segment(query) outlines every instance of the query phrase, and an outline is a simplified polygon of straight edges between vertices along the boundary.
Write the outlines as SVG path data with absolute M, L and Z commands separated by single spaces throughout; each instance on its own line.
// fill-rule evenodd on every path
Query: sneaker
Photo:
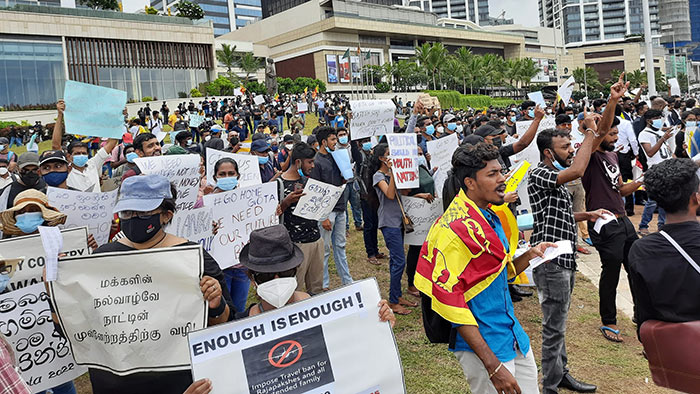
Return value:
M 640 237 L 644 237 L 650 234 L 650 232 L 648 228 L 645 228 L 641 229 L 641 227 L 637 233 Z

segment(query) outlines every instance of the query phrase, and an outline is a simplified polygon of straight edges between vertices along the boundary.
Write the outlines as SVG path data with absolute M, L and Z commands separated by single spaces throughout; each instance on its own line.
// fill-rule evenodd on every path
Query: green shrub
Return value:
M 448 108 L 453 107 L 459 109 L 465 109 L 469 108 L 478 109 L 484 109 L 491 106 L 498 107 L 505 107 L 520 102 L 509 98 L 494 98 L 484 95 L 464 95 L 456 91 L 446 90 L 437 91 L 433 90 L 429 90 L 425 92 L 438 99 L 442 108 Z
M 203 96 L 201 92 L 196 88 L 194 88 L 190 90 L 190 96 L 193 97 L 201 97 Z
M 153 98 L 149 96 L 144 96 L 141 101 L 144 102 L 153 101 Z
M 380 82 L 376 84 L 375 85 L 375 89 L 377 93 L 386 93 L 390 91 L 391 90 L 391 86 L 388 83 L 384 82 Z
M 180 91 L 179 93 L 178 91 L 178 98 L 187 98 L 188 96 L 186 92 L 184 92 Z

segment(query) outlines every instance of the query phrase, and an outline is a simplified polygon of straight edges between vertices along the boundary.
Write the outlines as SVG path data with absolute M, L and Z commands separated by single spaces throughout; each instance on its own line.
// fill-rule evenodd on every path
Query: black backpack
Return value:
M 361 199 L 366 200 L 373 209 L 378 209 L 379 205 L 379 201 L 375 190 L 373 186 L 373 173 L 370 173 L 370 156 L 366 155 L 364 159 L 360 165 L 360 178 L 359 183 L 360 195 Z
M 432 299 L 428 296 L 422 293 L 421 294 L 421 300 L 422 318 L 425 332 L 428 339 L 431 343 L 448 343 L 451 348 L 454 348 L 456 340 L 457 330 L 451 326 L 452 324 L 437 313 L 432 308 Z

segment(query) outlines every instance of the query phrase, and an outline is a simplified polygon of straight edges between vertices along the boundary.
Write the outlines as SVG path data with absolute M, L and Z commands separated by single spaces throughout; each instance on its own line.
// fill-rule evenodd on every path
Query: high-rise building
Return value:
M 642 8 L 642 0 L 598 0 L 594 2 L 587 0 L 538 0 L 539 4 L 540 26 L 559 28 L 565 33 L 564 41 L 567 46 L 574 46 L 590 44 L 597 44 L 624 41 L 633 36 L 642 36 L 644 30 Z M 659 0 L 649 0 L 652 38 L 656 39 L 660 38 L 659 17 Z
M 312 0 L 264 0 L 262 3 L 262 10 L 263 18 L 269 17 L 308 2 Z M 392 5 L 401 5 L 403 0 L 354 0 L 368 3 L 391 6 Z M 319 2 L 323 4 L 322 0 Z
M 676 59 L 671 58 L 669 75 L 675 75 L 675 73 L 686 73 L 687 66 L 684 58 L 687 54 L 689 60 L 700 61 L 700 0 L 664 0 L 663 6 L 659 11 L 659 24 L 661 27 L 661 44 L 668 49 L 668 53 L 673 56 L 674 46 L 675 48 Z M 674 64 L 676 67 L 675 72 L 673 68 Z
M 214 32 L 215 36 L 219 36 L 256 21 L 262 18 L 262 11 L 261 0 L 196 0 L 204 12 L 204 18 L 212 21 L 214 28 Z M 166 12 L 170 8 L 171 12 L 175 12 L 174 7 L 179 0 L 152 0 L 151 6 L 162 12 Z
M 489 4 L 488 0 L 405 0 L 404 3 L 406 5 L 419 7 L 421 10 L 437 14 L 439 18 L 443 18 L 467 20 L 475 23 L 479 25 L 487 25 L 494 24 L 495 18 L 489 17 Z

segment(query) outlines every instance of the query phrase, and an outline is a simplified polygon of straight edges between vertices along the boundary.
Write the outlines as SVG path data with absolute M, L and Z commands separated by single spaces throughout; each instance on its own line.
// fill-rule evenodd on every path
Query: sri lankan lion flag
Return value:
M 444 213 L 433 225 L 422 248 L 416 271 L 415 284 L 419 291 L 431 297 L 433 310 L 450 322 L 465 325 L 478 325 L 467 303 L 487 287 L 507 268 L 508 278 L 515 278 L 515 269 L 510 255 L 475 203 L 468 198 L 462 189 Z

